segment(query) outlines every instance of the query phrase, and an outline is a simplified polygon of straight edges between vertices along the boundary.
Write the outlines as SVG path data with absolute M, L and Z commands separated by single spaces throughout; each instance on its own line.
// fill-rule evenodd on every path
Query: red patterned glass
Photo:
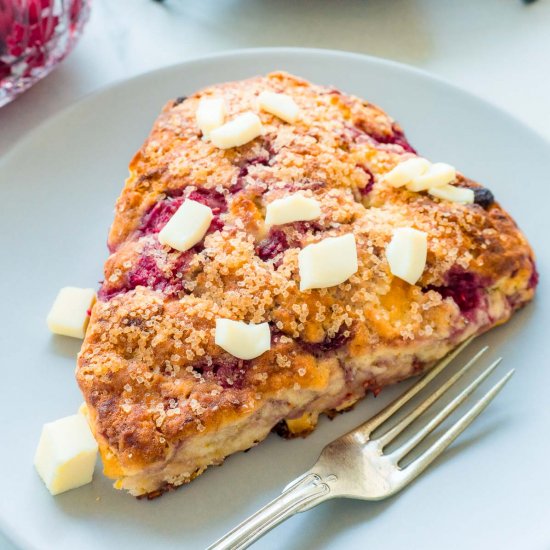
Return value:
M 49 73 L 71 50 L 80 35 L 89 14 L 89 0 L 0 0 L 0 106 L 4 105 Z

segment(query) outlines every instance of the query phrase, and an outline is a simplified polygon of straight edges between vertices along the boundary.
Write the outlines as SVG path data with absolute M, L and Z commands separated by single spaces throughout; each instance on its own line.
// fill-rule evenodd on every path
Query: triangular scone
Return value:
M 532 250 L 512 219 L 493 199 L 490 192 L 459 174 L 453 185 L 475 189 L 475 204 L 461 204 L 388 184 L 383 175 L 415 153 L 398 125 L 378 107 L 332 88 L 317 86 L 282 72 L 213 87 L 167 103 L 147 140 L 130 164 L 130 176 L 120 197 L 109 238 L 110 255 L 105 266 L 105 276 L 78 361 L 77 378 L 88 406 L 91 425 L 101 449 L 106 474 L 134 495 L 157 495 L 169 488 L 186 483 L 228 455 L 254 446 L 275 429 L 285 435 L 304 435 L 314 429 L 319 414 L 347 409 L 370 391 L 419 373 L 466 338 L 506 321 L 512 313 L 532 298 L 537 279 Z M 355 236 L 359 270 L 345 282 L 329 288 L 299 291 L 298 254 L 306 245 L 351 232 Z M 200 98 L 223 97 L 228 121 L 245 111 L 254 111 L 263 123 L 263 134 L 239 148 L 219 149 L 203 137 L 194 119 Z M 204 240 L 183 253 L 159 244 L 158 233 L 186 198 L 210 206 L 214 217 Z M 253 360 L 239 360 L 214 343 L 214 330 L 217 317 L 270 325 L 271 349 Z M 392 275 L 385 251 L 396 228 L 412 227 L 427 234 L 428 248 L 426 266 L 416 285 Z M 266 204 L 299 191 L 321 203 L 321 218 L 268 228 L 264 222 Z M 266 90 L 288 94 L 300 108 L 297 120 L 291 124 L 258 108 L 258 94 Z

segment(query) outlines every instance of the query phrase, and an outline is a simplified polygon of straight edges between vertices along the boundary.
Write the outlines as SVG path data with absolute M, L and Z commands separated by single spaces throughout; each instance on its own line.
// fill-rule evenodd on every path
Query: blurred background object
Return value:
M 4 154 L 20 139 L 46 119 L 86 95 L 114 82 L 199 56 L 243 48 L 283 46 L 323 48 L 351 51 L 404 63 L 437 75 L 511 112 L 550 139 L 550 80 L 545 69 L 550 55 L 550 0 L 540 0 L 528 5 L 518 0 L 165 0 L 93 0 L 89 21 L 77 45 L 61 66 L 14 101 L 0 109 L 0 155 Z M 182 90 L 186 78 L 182 74 Z
M 45 76 L 69 53 L 80 34 L 89 13 L 89 0 L 0 0 L 0 108 L 37 81 Z

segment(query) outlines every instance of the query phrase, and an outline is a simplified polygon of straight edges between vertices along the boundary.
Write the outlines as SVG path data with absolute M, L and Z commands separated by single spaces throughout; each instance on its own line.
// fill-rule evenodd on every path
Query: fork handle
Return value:
M 281 495 L 252 515 L 209 547 L 206 550 L 241 550 L 247 548 L 253 543 L 276 526 L 303 509 L 307 504 L 309 508 L 329 498 L 330 488 L 317 474 L 311 473 L 297 479 L 286 488 Z

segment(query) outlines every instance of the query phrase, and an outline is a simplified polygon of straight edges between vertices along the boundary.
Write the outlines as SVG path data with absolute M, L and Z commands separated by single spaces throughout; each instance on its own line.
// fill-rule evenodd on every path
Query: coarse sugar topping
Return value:
M 118 453 L 120 461 L 152 463 L 168 456 L 174 445 L 188 434 L 213 430 L 235 417 L 254 414 L 270 396 L 275 399 L 287 390 L 318 392 L 328 380 L 329 365 L 349 362 L 385 347 L 403 348 L 452 338 L 473 323 L 490 323 L 484 300 L 478 298 L 509 279 L 502 291 L 514 296 L 519 307 L 533 292 L 525 289 L 534 269 L 528 245 L 510 217 L 486 195 L 475 204 L 457 204 L 386 184 L 383 176 L 414 153 L 398 124 L 372 103 L 310 83 L 284 73 L 276 73 L 239 82 L 231 82 L 203 90 L 178 103 L 168 102 L 146 142 L 131 162 L 129 177 L 117 205 L 109 237 L 110 256 L 105 265 L 105 277 L 79 359 L 78 380 L 94 411 L 94 419 L 105 428 L 103 436 Z M 222 150 L 203 139 L 194 117 L 201 97 L 224 97 L 227 121 L 255 108 L 258 95 L 264 90 L 291 95 L 301 114 L 292 124 L 258 110 L 264 133 L 243 146 Z M 358 270 L 343 283 L 327 288 L 300 291 L 298 254 L 306 245 L 349 234 L 356 239 Z M 215 218 L 202 241 L 182 254 L 158 243 L 158 232 L 187 197 L 210 207 Z M 272 349 L 250 361 L 237 360 L 214 343 L 216 317 L 270 325 Z M 428 251 L 425 268 L 416 285 L 409 284 L 391 275 L 385 253 L 395 228 L 412 227 L 427 234 Z M 296 192 L 319 202 L 321 214 L 317 219 L 268 227 L 265 223 L 265 205 Z M 478 185 L 459 174 L 457 185 L 479 189 Z

